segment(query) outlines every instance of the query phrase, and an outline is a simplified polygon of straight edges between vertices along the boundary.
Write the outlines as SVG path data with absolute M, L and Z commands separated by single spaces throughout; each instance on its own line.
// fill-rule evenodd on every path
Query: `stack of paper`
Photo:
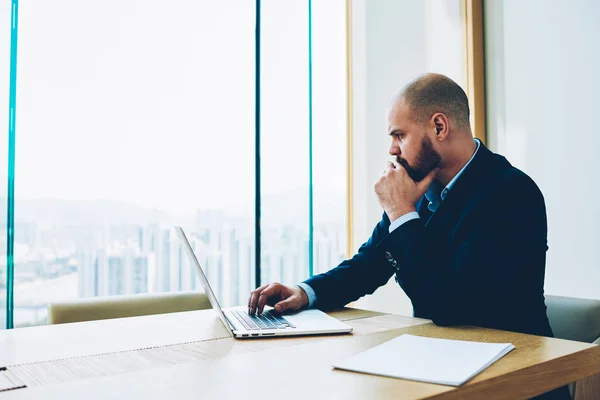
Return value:
M 352 357 L 344 362 L 333 366 L 335 368 L 384 376 L 446 385 L 459 386 L 466 382 L 512 350 L 514 346 L 508 342 L 500 344 L 429 338 L 405 334 Z

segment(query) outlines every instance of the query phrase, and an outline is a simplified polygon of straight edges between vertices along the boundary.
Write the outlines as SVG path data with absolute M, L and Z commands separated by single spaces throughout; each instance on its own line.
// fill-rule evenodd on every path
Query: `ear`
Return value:
M 445 114 L 441 113 L 434 113 L 431 120 L 434 126 L 436 138 L 439 141 L 445 141 L 449 133 L 449 121 Z

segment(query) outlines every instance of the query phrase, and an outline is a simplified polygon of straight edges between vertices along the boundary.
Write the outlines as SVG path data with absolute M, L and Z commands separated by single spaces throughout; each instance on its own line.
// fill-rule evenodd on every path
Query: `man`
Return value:
M 297 310 L 306 306 L 327 309 L 339 307 L 373 292 L 393 276 L 412 301 L 414 316 L 433 320 L 438 325 L 473 325 L 553 337 L 547 317 L 543 291 L 547 245 L 547 225 L 544 199 L 536 184 L 524 173 L 512 166 L 505 158 L 490 151 L 479 141 L 474 139 L 470 128 L 468 98 L 459 85 L 443 75 L 426 74 L 404 84 L 392 97 L 387 111 L 388 131 L 391 138 L 390 154 L 395 157 L 396 163 L 389 162 L 374 188 L 384 214 L 369 240 L 361 246 L 356 255 L 328 272 L 314 276 L 292 288 L 275 282 L 252 291 L 248 305 L 250 313 L 261 313 L 266 303 L 279 312 Z

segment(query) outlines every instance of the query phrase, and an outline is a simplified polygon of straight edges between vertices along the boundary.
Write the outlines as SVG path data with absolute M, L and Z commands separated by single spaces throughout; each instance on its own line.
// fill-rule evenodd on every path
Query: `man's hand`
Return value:
M 427 190 L 435 177 L 439 169 L 434 169 L 422 180 L 418 183 L 412 180 L 403 166 L 388 162 L 385 170 L 379 180 L 375 183 L 374 187 L 379 203 L 386 213 L 392 222 L 403 215 L 416 210 L 415 205 Z
M 265 305 L 274 306 L 275 311 L 279 312 L 290 311 L 295 311 L 309 304 L 308 295 L 299 287 L 289 287 L 276 282 L 261 286 L 251 293 L 248 304 L 248 313 L 252 315 L 256 312 L 260 315 L 263 311 Z

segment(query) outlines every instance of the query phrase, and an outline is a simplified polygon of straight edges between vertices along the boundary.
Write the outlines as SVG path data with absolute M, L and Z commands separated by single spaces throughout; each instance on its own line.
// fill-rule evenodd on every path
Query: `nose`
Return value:
M 400 146 L 398 146 L 395 142 L 393 139 L 389 149 L 389 154 L 393 156 L 400 156 L 401 154 Z

